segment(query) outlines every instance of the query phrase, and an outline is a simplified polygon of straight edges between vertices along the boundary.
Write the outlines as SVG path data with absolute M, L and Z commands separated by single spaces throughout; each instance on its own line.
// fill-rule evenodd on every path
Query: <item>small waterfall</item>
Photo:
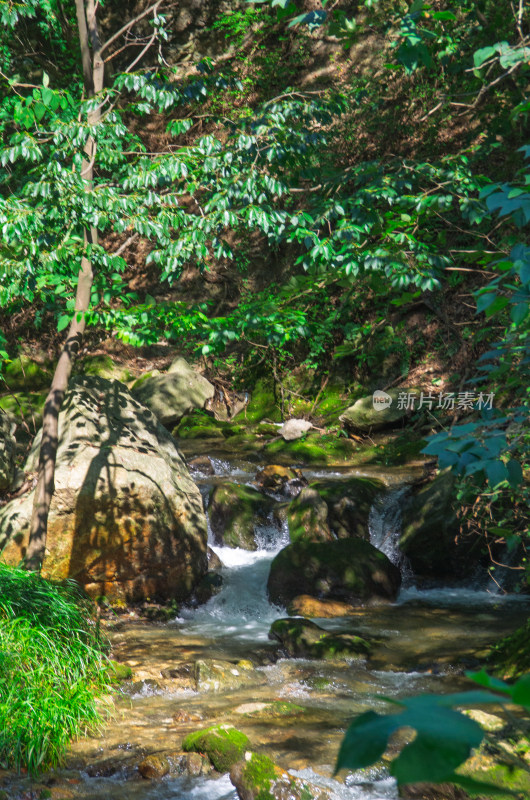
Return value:
M 403 581 L 409 582 L 412 578 L 412 572 L 406 558 L 399 548 L 399 540 L 401 532 L 402 510 L 403 497 L 408 493 L 408 487 L 400 487 L 376 496 L 369 515 L 369 528 L 370 542 L 388 557 L 391 562 L 401 569 Z
M 278 528 L 271 514 L 265 523 L 255 525 L 254 537 L 259 549 L 254 551 L 214 545 L 208 518 L 208 533 L 209 545 L 219 557 L 223 565 L 222 571 L 223 585 L 220 592 L 203 605 L 195 609 L 182 609 L 181 620 L 186 622 L 186 629 L 205 636 L 229 636 L 233 639 L 259 641 L 267 641 L 270 624 L 282 614 L 283 610 L 269 603 L 266 588 L 271 563 L 275 555 L 289 543 L 289 533 L 286 518 Z

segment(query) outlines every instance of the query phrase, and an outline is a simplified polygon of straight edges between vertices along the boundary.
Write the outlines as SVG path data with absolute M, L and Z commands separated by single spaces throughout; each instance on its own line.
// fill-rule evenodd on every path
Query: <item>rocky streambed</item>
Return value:
M 517 596 L 495 595 L 485 589 L 462 584 L 419 586 L 394 545 L 399 532 L 400 494 L 415 475 L 405 469 L 374 474 L 384 488 L 374 496 L 368 521 L 373 542 L 405 571 L 404 582 L 395 602 L 354 604 L 335 615 L 312 619 L 302 636 L 269 638 L 272 624 L 288 616 L 285 608 L 270 604 L 266 588 L 272 560 L 289 541 L 288 518 L 259 512 L 252 526 L 253 550 L 218 543 L 210 526 L 209 537 L 219 579 L 209 600 L 201 605 L 179 608 L 178 615 L 166 622 L 148 622 L 126 612 L 106 620 L 114 658 L 132 671 L 118 686 L 107 722 L 100 731 L 72 745 L 64 769 L 42 775 L 37 782 L 23 776 L 0 775 L 2 789 L 9 798 L 150 800 L 238 798 L 237 792 L 220 762 L 216 771 L 200 747 L 188 747 L 190 734 L 216 726 L 232 726 L 246 738 L 244 747 L 271 761 L 299 782 L 280 785 L 280 795 L 298 798 L 304 785 L 311 796 L 355 800 L 394 800 L 399 795 L 383 761 L 371 769 L 332 778 L 338 747 L 352 717 L 368 709 L 384 712 L 388 707 L 387 699 L 425 692 L 451 692 L 467 686 L 463 671 L 477 665 L 489 646 L 522 623 L 528 615 L 528 603 Z M 216 488 L 228 482 L 249 489 L 255 480 L 256 465 L 212 459 L 208 476 L 196 465 L 194 478 L 209 503 Z M 370 644 L 367 651 L 314 653 L 309 647 L 314 624 L 335 639 L 357 637 Z M 303 470 L 300 480 L 328 487 L 352 476 Z M 322 604 L 316 613 L 326 613 Z

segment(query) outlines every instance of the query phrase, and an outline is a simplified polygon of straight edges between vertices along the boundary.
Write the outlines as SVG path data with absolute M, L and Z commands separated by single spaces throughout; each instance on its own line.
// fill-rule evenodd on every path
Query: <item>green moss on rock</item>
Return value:
M 268 583 L 269 597 L 273 603 L 285 606 L 297 596 L 307 594 L 315 597 L 335 599 L 353 603 L 378 598 L 391 600 L 395 599 L 401 580 L 400 570 L 382 553 L 365 540 L 355 538 L 326 542 L 314 542 L 298 541 L 281 550 L 272 562 Z
M 233 483 L 225 483 L 215 487 L 210 500 L 209 512 L 212 531 L 215 543 L 231 547 L 240 547 L 244 549 L 253 550 L 257 548 L 254 531 L 257 522 L 266 522 L 270 513 L 275 505 L 275 501 L 251 487 Z
M 330 660 L 337 659 L 347 659 L 365 657 L 370 653 L 371 645 L 368 641 L 355 634 L 345 634 L 329 633 L 312 621 L 301 618 L 284 618 L 276 620 L 272 625 L 268 636 L 278 640 L 289 656 L 297 658 L 310 658 Z
M 281 422 L 281 414 L 273 390 L 272 383 L 264 379 L 257 381 L 251 395 L 250 401 L 246 408 L 246 418 L 249 423 L 257 423 L 265 419 L 275 422 Z
M 228 772 L 233 765 L 241 759 L 250 745 L 249 739 L 245 734 L 230 726 L 217 725 L 204 730 L 191 733 L 184 740 L 182 746 L 184 751 L 188 752 L 192 751 L 206 754 L 214 767 L 219 772 Z
M 504 678 L 515 679 L 527 673 L 530 673 L 530 619 L 513 633 L 503 639 L 493 647 L 488 657 L 488 665 L 494 670 L 497 675 Z
M 1 384 L 0 389 L 8 388 L 13 392 L 21 391 L 32 392 L 48 387 L 51 381 L 52 375 L 52 371 L 47 365 L 43 365 L 34 361 L 26 355 L 20 355 L 5 365 L 4 375 L 7 386 Z

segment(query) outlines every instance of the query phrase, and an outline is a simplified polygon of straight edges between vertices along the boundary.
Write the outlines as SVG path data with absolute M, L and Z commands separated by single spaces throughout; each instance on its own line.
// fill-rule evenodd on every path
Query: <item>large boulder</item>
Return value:
M 354 432 L 359 431 L 364 432 L 375 431 L 393 425 L 406 417 L 407 411 L 405 404 L 400 402 L 400 395 L 405 391 L 401 389 L 390 389 L 386 392 L 379 392 L 360 398 L 339 417 L 345 428 Z
M 258 542 L 256 538 L 257 527 L 270 524 L 272 512 L 277 503 L 271 498 L 261 493 L 252 487 L 245 485 L 228 482 L 216 486 L 211 497 L 208 510 L 214 544 L 249 550 L 258 550 Z
M 174 360 L 166 374 L 153 375 L 144 379 L 140 378 L 132 387 L 132 393 L 137 400 L 152 411 L 163 425 L 167 427 L 172 427 L 186 414 L 195 409 L 201 409 L 205 407 L 207 401 L 213 398 L 215 393 L 214 386 L 205 378 L 193 369 L 182 357 Z
M 332 542 L 315 542 L 299 541 L 288 546 L 279 552 L 272 562 L 267 587 L 270 601 L 284 607 L 298 595 L 306 594 L 320 598 L 338 599 L 344 602 L 353 603 L 375 600 L 395 600 L 401 581 L 400 572 L 383 553 L 363 539 L 340 539 Z
M 438 474 L 434 480 L 406 500 L 402 514 L 402 530 L 399 542 L 400 551 L 407 557 L 414 572 L 419 575 L 427 577 L 445 577 L 465 573 L 469 565 L 469 544 L 480 544 L 475 536 L 471 543 L 459 538 L 459 524 L 455 510 L 454 477 L 449 469 Z
M 207 570 L 207 531 L 200 493 L 191 479 L 174 440 L 149 410 L 134 399 L 122 383 L 85 376 L 73 380 L 59 416 L 59 441 L 54 494 L 49 512 L 47 545 L 42 574 L 51 579 L 75 578 L 91 595 L 103 595 L 112 601 L 187 599 L 195 585 Z M 17 564 L 26 552 L 34 491 L 13 500 L 0 510 L 0 548 L 4 547 L 1 558 L 7 563 Z M 27 472 L 37 469 L 40 440 L 39 433 L 25 467 Z
M 15 476 L 16 470 L 15 458 L 16 452 L 16 441 L 14 435 L 16 427 L 16 422 L 12 416 L 0 410 L 0 492 L 7 491 L 11 488 Z

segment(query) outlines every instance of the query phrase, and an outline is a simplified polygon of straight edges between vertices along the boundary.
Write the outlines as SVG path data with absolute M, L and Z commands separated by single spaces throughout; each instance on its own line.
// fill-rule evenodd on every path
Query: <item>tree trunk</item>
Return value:
M 91 260 L 82 256 L 77 285 L 74 316 L 69 329 L 66 341 L 59 358 L 44 408 L 41 446 L 39 456 L 38 478 L 35 493 L 28 546 L 24 561 L 26 569 L 40 571 L 45 554 L 49 510 L 54 491 L 54 480 L 58 442 L 58 418 L 76 355 L 79 350 L 85 328 L 85 313 L 89 308 L 93 276 Z M 104 63 L 102 58 L 96 18 L 96 12 L 93 0 L 76 0 L 77 19 L 83 69 L 85 92 L 88 97 L 96 95 L 103 89 L 104 77 Z M 85 157 L 82 164 L 82 176 L 86 182 L 87 190 L 92 186 L 96 145 L 94 138 L 89 136 L 85 148 Z M 97 244 L 98 236 L 97 229 L 84 230 L 85 247 L 89 244 Z M 101 111 L 98 107 L 88 115 L 88 124 L 97 125 L 101 118 Z

